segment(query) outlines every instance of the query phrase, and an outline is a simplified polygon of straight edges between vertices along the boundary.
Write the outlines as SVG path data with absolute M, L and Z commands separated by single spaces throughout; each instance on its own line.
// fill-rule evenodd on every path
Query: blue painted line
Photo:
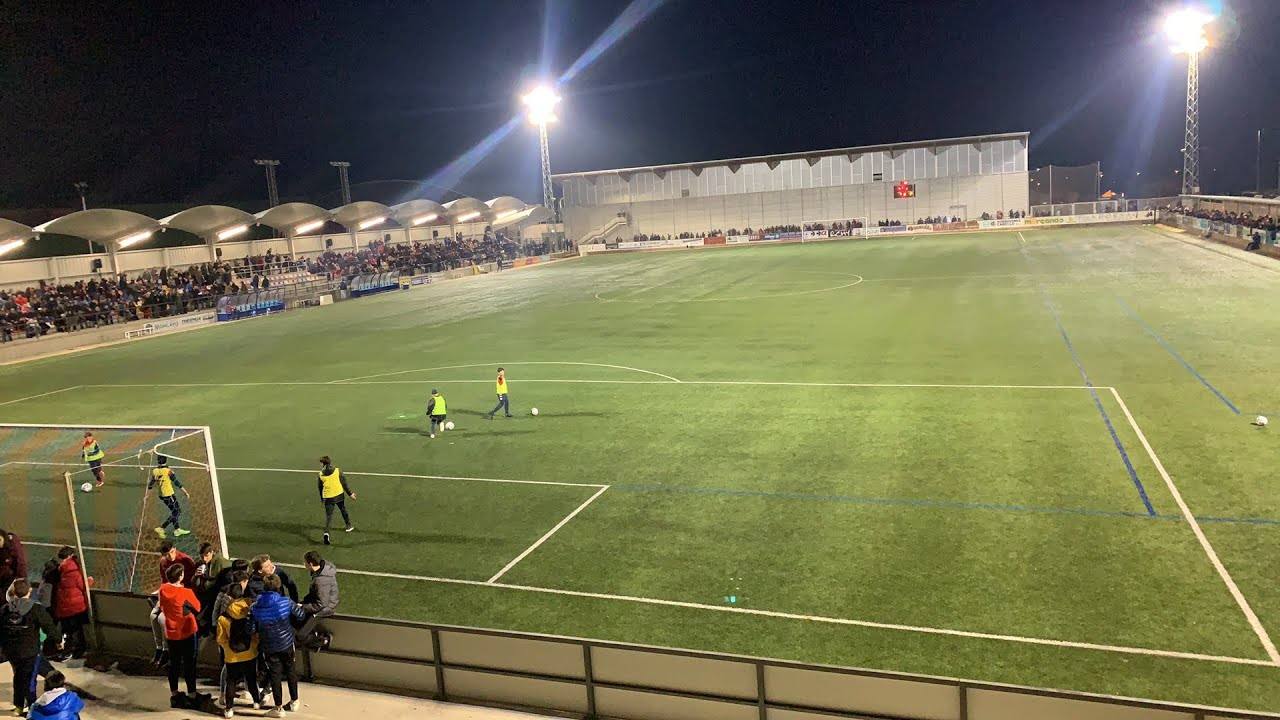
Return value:
M 1139 512 L 1046 506 L 955 501 L 925 498 L 901 498 L 738 489 L 714 487 L 700 487 L 621 483 L 610 486 L 615 491 L 645 493 L 672 493 L 800 501 L 845 503 L 857 505 L 987 511 L 1018 513 L 1123 518 L 1180 522 L 1184 520 L 1181 515 L 1154 514 Z M 1248 517 L 1244 518 L 1205 516 L 1197 516 L 1199 522 L 1214 523 L 1280 526 L 1280 519 Z
M 1153 516 L 1157 514 L 1129 456 L 1080 358 L 1062 322 L 1057 307 L 1037 277 L 1036 286 L 1042 300 L 1052 316 L 1063 340 L 1085 384 L 1111 438 L 1122 460 L 1127 472 L 1139 495 L 1148 515 Z M 1025 248 L 1025 242 L 1019 232 L 1019 250 L 1029 267 L 1034 270 L 1034 263 Z
M 1118 303 L 1131 318 L 1136 322 L 1163 348 L 1189 372 L 1207 389 L 1212 393 L 1234 413 L 1240 415 L 1240 409 L 1179 354 L 1174 348 L 1137 314 L 1135 310 L 1121 298 L 1117 298 Z

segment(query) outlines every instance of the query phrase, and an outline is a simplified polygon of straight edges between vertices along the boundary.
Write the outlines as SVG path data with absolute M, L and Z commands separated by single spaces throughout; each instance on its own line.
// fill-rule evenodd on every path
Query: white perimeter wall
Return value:
M 881 220 L 897 220 L 907 225 L 927 216 L 956 215 L 964 219 L 978 219 L 984 211 L 994 216 L 997 211 L 1028 210 L 1028 176 L 1025 171 L 998 174 L 922 179 L 915 180 L 916 198 L 894 199 L 892 181 L 838 186 L 607 204 L 596 206 L 565 206 L 564 211 L 567 236 L 575 241 L 604 225 L 620 212 L 626 212 L 632 221 L 606 238 L 628 240 L 635 234 L 673 235 L 684 232 L 754 228 L 865 217 L 871 227 Z
M 111 275 L 111 257 L 102 253 L 0 262 L 0 288 L 23 288 L 36 285 L 41 279 L 57 283 L 66 283 Z M 295 256 L 313 257 L 326 251 L 326 240 L 332 241 L 331 250 L 340 252 L 366 247 L 372 242 L 385 240 L 391 243 L 440 240 L 460 231 L 465 236 L 481 235 L 485 226 L 482 222 L 453 226 L 427 226 L 409 229 L 395 228 L 348 233 L 296 237 L 293 242 Z M 118 272 L 130 274 L 153 268 L 168 267 L 180 268 L 211 261 L 209 245 L 192 246 L 130 250 L 117 252 Z M 276 254 L 289 254 L 289 242 L 285 237 L 252 241 L 226 242 L 216 244 L 225 260 L 265 254 L 269 248 Z M 102 259 L 103 267 L 100 275 L 92 272 L 93 259 Z M 433 231 L 439 235 L 433 239 Z

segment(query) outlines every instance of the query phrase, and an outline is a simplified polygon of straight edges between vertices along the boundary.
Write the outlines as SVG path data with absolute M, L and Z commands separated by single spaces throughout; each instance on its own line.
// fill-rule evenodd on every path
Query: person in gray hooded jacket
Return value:
M 12 667 L 13 673 L 13 701 L 16 715 L 25 716 L 24 711 L 35 702 L 34 679 L 40 648 L 40 634 L 42 630 L 47 636 L 57 637 L 58 628 L 45 608 L 33 601 L 31 584 L 24 578 L 16 579 L 6 592 L 5 603 L 0 609 L 0 649 Z
M 330 638 L 327 632 L 317 632 L 317 627 L 320 620 L 335 614 L 339 603 L 339 590 L 336 576 L 337 568 L 332 562 L 324 560 L 317 551 L 308 551 L 304 557 L 304 561 L 311 575 L 312 583 L 308 592 L 303 599 L 302 606 L 309 616 L 298 634 L 301 644 L 313 650 L 321 650 L 328 646 Z

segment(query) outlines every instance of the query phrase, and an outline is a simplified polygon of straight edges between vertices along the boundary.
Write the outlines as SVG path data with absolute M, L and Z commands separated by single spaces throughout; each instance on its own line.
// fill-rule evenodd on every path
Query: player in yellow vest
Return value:
M 355 529 L 351 523 L 345 504 L 345 496 L 350 496 L 352 500 L 356 500 L 356 493 L 350 489 L 346 478 L 337 467 L 333 466 L 330 456 L 323 456 L 320 460 L 322 467 L 318 475 L 318 489 L 325 511 L 325 526 L 323 536 L 323 542 L 326 546 L 331 544 L 329 531 L 331 526 L 333 512 L 336 507 L 340 511 L 345 527 L 345 532 L 351 532 Z
M 181 508 L 176 496 L 177 490 L 181 490 L 190 503 L 190 494 L 182 485 L 174 471 L 167 466 L 167 458 L 159 454 L 156 459 L 156 468 L 152 471 L 147 490 L 158 487 L 158 495 L 161 501 L 168 507 L 170 515 L 160 527 L 155 528 L 155 532 L 161 537 L 166 537 L 166 528 L 172 523 L 175 537 L 180 537 L 190 534 L 190 531 L 180 527 Z
M 429 418 L 430 430 L 430 437 L 435 439 L 437 427 L 443 432 L 447 414 L 447 404 L 445 398 L 440 394 L 438 390 L 433 388 L 431 394 L 427 407 L 427 414 Z
M 491 421 L 499 409 L 504 410 L 506 417 L 512 417 L 509 406 L 508 389 L 504 368 L 499 367 L 497 372 L 496 387 L 496 392 L 498 400 L 497 404 L 493 410 L 485 416 Z
M 85 431 L 81 450 L 83 458 L 95 476 L 97 486 L 102 487 L 105 482 L 105 475 L 101 465 L 105 455 L 91 431 Z

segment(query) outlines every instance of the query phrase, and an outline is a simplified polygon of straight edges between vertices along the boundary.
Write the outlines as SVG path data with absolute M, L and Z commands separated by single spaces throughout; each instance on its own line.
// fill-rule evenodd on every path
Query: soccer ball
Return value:
M 446 430 L 453 430 L 455 426 L 453 422 L 449 421 L 445 423 L 444 428 Z
M 88 493 L 92 492 L 94 488 L 93 484 L 89 482 L 85 482 L 80 486 L 81 492 Z
M 531 409 L 531 414 L 536 417 L 539 413 L 538 409 L 535 407 Z
M 1268 425 L 1268 420 L 1266 416 L 1259 415 L 1255 419 L 1254 424 L 1261 427 L 1264 427 Z

